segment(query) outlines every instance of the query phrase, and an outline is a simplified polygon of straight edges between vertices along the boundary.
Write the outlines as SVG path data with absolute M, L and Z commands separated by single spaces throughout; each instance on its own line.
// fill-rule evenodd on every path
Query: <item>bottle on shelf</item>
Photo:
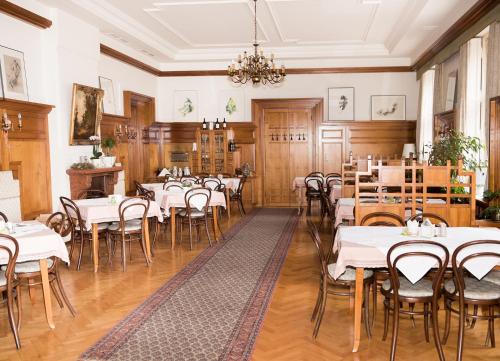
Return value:
M 227 123 L 225 118 L 224 117 L 222 125 L 223 129 L 226 129 L 227 127 Z
M 215 127 L 213 128 L 218 129 L 220 129 L 220 125 L 219 120 L 220 119 L 216 118 Z
M 203 118 L 202 129 L 205 130 L 208 128 L 205 118 Z

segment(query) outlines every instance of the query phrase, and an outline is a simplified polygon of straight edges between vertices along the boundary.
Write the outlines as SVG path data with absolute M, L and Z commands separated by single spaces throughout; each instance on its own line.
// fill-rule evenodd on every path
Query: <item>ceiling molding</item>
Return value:
M 31 24 L 37 27 L 45 29 L 52 27 L 52 21 L 48 19 L 26 9 L 10 2 L 5 0 L 0 0 L 0 12 L 1 12 Z
M 412 66 L 412 70 L 417 71 L 422 67 L 449 44 L 494 8 L 500 4 L 500 0 L 480 0 L 474 5 L 461 17 L 444 33 L 422 54 L 418 58 Z
M 159 70 L 130 56 L 111 48 L 101 43 L 100 46 L 100 53 L 108 56 L 125 63 L 156 76 L 159 76 L 160 72 Z

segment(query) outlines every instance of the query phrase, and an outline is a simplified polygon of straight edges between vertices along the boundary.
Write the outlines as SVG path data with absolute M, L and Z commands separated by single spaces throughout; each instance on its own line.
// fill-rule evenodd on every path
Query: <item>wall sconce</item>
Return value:
M 122 126 L 121 124 L 117 124 L 115 127 L 115 129 L 114 134 L 116 138 L 120 141 L 122 137 L 124 134 L 122 130 Z
M 6 133 L 10 131 L 14 131 L 14 127 L 11 120 L 8 117 L 7 113 L 5 111 L 2 118 L 1 127 L 2 131 Z M 22 117 L 21 113 L 18 113 L 18 129 L 21 130 L 23 129 Z
M 126 134 L 128 139 L 136 139 L 137 137 L 137 131 L 134 131 L 136 130 L 129 128 L 126 124 L 125 127 L 125 134 Z

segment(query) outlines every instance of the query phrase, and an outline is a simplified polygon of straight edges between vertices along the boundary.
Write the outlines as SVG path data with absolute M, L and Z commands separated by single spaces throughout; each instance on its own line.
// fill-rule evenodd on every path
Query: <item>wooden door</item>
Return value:
M 289 156 L 290 144 L 287 136 L 288 130 L 288 109 L 266 109 L 264 112 L 264 123 L 265 129 L 264 133 L 265 153 L 264 202 L 266 206 L 289 206 L 289 192 L 290 187 L 289 178 Z

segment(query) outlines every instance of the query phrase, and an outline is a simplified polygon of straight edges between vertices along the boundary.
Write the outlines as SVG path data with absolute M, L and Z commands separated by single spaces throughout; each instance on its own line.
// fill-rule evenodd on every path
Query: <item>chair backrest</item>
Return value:
M 188 176 L 182 176 L 180 179 L 181 182 L 185 181 L 189 181 L 193 183 L 197 183 L 196 182 L 198 178 L 194 176 L 190 175 L 186 175 Z
M 164 190 L 169 191 L 179 191 L 177 190 L 183 191 L 184 189 L 181 185 L 175 184 L 171 184 L 167 186 Z
M 108 196 L 103 190 L 91 189 L 87 189 L 89 190 L 85 190 L 79 193 L 78 198 L 79 199 L 89 199 L 100 198 L 104 198 Z
M 479 258 L 491 257 L 496 258 L 500 261 L 500 241 L 496 240 L 475 240 L 463 244 L 456 248 L 452 255 L 451 261 L 454 277 L 455 289 L 457 289 L 459 293 L 460 302 L 463 302 L 464 290 L 465 290 L 464 273 L 464 268 L 466 264 L 472 260 Z M 482 250 L 476 249 L 481 246 Z
M 226 185 L 222 183 L 221 183 L 214 189 L 214 191 L 223 192 L 223 194 L 226 190 Z
M 215 190 L 222 182 L 217 178 L 205 178 L 202 183 L 204 187 L 210 188 L 211 190 Z
M 212 190 L 209 188 L 194 188 L 185 193 L 185 202 L 187 214 L 190 217 L 193 210 L 199 210 L 203 211 L 206 215 L 209 207 L 211 196 Z
M 8 218 L 4 213 L 0 212 L 0 220 L 3 220 L 4 222 L 8 222 Z
M 71 233 L 71 224 L 69 219 L 64 213 L 60 212 L 56 212 L 51 214 L 46 221 L 46 226 L 53 230 L 57 233 L 64 237 Z
M 78 205 L 70 199 L 66 197 L 60 196 L 60 200 L 68 220 L 70 222 L 71 228 L 74 232 L 78 227 L 82 233 L 86 228 L 86 227 L 81 215 Z
M 438 223 L 443 223 L 447 226 L 449 226 L 448 222 L 444 218 L 439 215 L 433 213 L 425 212 L 426 213 L 422 213 L 416 214 L 409 219 L 412 220 L 416 220 L 420 223 L 422 223 L 425 218 L 428 218 L 432 223 L 436 223 L 435 220 Z
M 322 172 L 318 171 L 314 171 L 310 173 L 307 176 L 307 177 L 318 176 L 322 178 L 324 177 L 324 174 Z
M 16 239 L 8 235 L 0 234 L 0 254 L 7 256 L 7 266 L 5 272 L 5 276 L 7 280 L 7 285 L 11 284 L 14 274 L 14 270 L 18 255 L 19 247 L 18 243 Z
M 241 198 L 243 192 L 244 186 L 247 180 L 247 177 L 245 176 L 243 176 L 239 178 L 239 183 L 237 189 L 231 198 L 232 197 L 236 196 L 237 198 Z
M 163 185 L 163 189 L 166 190 L 167 190 L 169 186 L 174 185 L 176 185 L 182 188 L 182 182 L 173 180 L 171 181 L 166 181 Z
M 328 274 L 327 265 L 327 259 L 318 230 L 316 226 L 312 221 L 310 218 L 307 218 L 308 229 L 312 239 L 316 247 L 316 249 L 321 266 L 321 272 L 322 276 L 324 276 Z
M 398 264 L 402 259 L 407 260 L 410 258 L 432 258 L 436 260 L 437 267 L 433 267 L 433 277 L 432 286 L 434 291 L 434 295 L 437 299 L 438 295 L 438 291 L 441 287 L 442 280 L 449 261 L 449 253 L 445 245 L 432 241 L 411 240 L 409 241 L 404 241 L 393 245 L 389 250 L 386 258 L 391 281 L 391 289 L 393 289 L 395 297 L 398 297 L 398 291 L 400 287 L 400 276 L 397 268 Z
M 334 185 L 341 185 L 342 183 L 342 176 L 338 173 L 330 173 L 325 176 L 325 182 L 328 190 L 331 190 Z
M 398 215 L 393 213 L 387 212 L 373 212 L 363 217 L 360 223 L 361 226 L 392 226 L 396 227 L 400 226 L 404 226 L 405 224 L 404 220 Z
M 141 219 L 141 228 L 146 220 L 150 205 L 150 201 L 148 197 L 142 196 L 137 196 L 124 199 L 120 204 L 119 207 L 120 226 L 119 230 L 123 232 L 125 231 L 125 225 L 126 221 L 133 219 Z
M 209 175 L 210 174 L 206 173 L 200 172 L 202 173 L 196 173 L 198 174 L 194 175 L 200 179 L 203 179 L 209 177 Z
M 309 192 L 319 192 L 320 188 L 323 188 L 323 178 L 317 177 L 318 176 L 314 176 L 312 177 L 306 177 L 305 179 L 306 191 Z
M 324 204 L 325 205 L 327 206 L 327 211 L 328 215 L 330 218 L 334 217 L 335 213 L 334 205 L 332 202 L 330 195 L 325 191 L 323 187 L 319 187 L 319 191 Z

